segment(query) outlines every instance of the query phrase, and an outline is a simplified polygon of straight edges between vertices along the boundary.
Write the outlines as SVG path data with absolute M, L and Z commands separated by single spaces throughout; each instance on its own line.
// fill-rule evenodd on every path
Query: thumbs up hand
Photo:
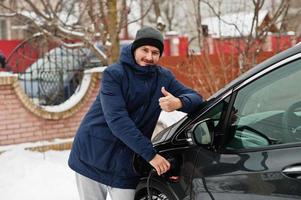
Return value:
M 161 91 L 164 96 L 164 97 L 159 98 L 159 104 L 162 110 L 166 111 L 167 112 L 171 112 L 178 109 L 182 107 L 182 103 L 180 99 L 174 96 L 170 93 L 168 91 L 167 92 L 163 86 L 161 89 Z

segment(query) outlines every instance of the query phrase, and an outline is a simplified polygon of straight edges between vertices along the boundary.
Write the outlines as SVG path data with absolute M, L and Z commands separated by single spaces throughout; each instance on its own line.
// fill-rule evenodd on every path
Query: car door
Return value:
M 194 165 L 193 176 L 191 183 L 192 192 L 192 199 L 205 199 L 226 200 L 230 199 L 253 200 L 265 199 L 276 200 L 301 199 L 301 94 L 300 84 L 301 80 L 301 55 L 297 54 L 271 66 L 245 81 L 233 90 L 232 94 L 219 103 L 203 116 L 200 120 L 217 118 L 212 121 L 214 125 L 211 131 L 214 135 L 213 144 L 204 146 L 199 145 L 200 150 Z M 198 132 L 193 132 L 194 138 L 198 137 Z

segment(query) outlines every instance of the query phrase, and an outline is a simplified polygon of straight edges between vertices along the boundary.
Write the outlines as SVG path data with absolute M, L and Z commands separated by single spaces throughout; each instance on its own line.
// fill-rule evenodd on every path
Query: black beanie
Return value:
M 154 28 L 150 27 L 144 27 L 137 31 L 135 39 L 132 45 L 132 54 L 134 55 L 135 50 L 140 47 L 144 45 L 154 46 L 154 47 L 158 48 L 160 52 L 160 56 L 162 55 L 164 48 L 163 39 L 164 41 L 163 36 L 160 31 Z

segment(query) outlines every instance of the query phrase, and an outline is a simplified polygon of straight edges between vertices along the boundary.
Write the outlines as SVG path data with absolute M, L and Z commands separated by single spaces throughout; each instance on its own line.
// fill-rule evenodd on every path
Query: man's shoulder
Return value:
M 172 75 L 172 71 L 169 69 L 163 66 L 158 66 L 159 72 L 164 75 L 168 75 L 168 76 Z
M 124 71 L 123 66 L 119 63 L 115 63 L 110 65 L 105 69 L 105 73 L 110 73 L 108 74 L 120 76 L 122 75 Z

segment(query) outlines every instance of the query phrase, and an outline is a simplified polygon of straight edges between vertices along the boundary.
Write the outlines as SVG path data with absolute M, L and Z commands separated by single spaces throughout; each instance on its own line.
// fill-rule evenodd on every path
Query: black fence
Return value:
M 26 94 L 38 105 L 57 105 L 63 103 L 75 93 L 81 82 L 84 70 L 102 65 L 95 57 L 88 48 L 80 48 L 72 49 L 50 43 L 40 38 L 33 38 L 21 44 L 20 44 L 8 59 L 8 65 L 10 70 L 18 74 L 18 79 Z

